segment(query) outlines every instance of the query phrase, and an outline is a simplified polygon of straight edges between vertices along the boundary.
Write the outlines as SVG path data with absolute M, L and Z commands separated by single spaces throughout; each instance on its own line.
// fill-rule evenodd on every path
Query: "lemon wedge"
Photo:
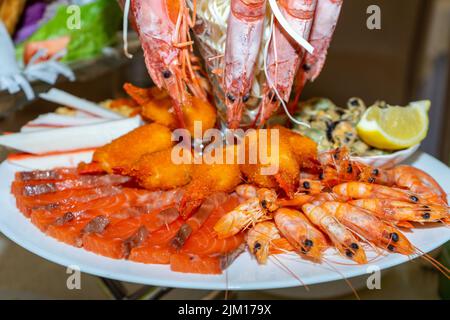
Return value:
M 429 125 L 428 112 L 431 104 L 428 100 L 409 103 L 407 107 L 393 106 L 389 106 L 382 108 L 375 106 L 368 108 L 357 125 L 357 131 L 362 140 L 371 146 L 379 149 L 396 150 L 408 148 L 419 143 L 426 137 Z

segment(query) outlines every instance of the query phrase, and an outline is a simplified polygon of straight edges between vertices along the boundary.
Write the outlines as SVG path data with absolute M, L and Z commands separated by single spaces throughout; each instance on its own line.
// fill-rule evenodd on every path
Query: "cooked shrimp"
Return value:
M 219 238 L 227 238 L 232 236 L 243 230 L 255 225 L 256 223 L 271 219 L 272 217 L 271 212 L 277 209 L 276 202 L 276 194 L 273 190 L 263 189 L 257 193 L 257 197 L 249 199 L 231 211 L 226 214 L 218 221 L 214 227 L 214 229 L 217 233 Z
M 244 105 L 250 97 L 250 92 L 254 77 L 254 70 L 262 39 L 266 6 L 266 0 L 231 0 L 231 9 L 228 21 L 225 55 L 224 81 L 225 103 L 227 107 L 227 119 L 228 127 L 234 129 L 239 126 L 242 116 Z
M 397 186 L 409 189 L 412 192 L 420 195 L 425 198 L 430 202 L 440 202 L 447 205 L 447 197 L 445 192 L 435 179 L 430 176 L 430 175 L 419 169 L 408 165 L 401 165 L 388 170 L 376 168 L 367 167 L 361 174 L 360 180 L 389 186 Z
M 271 39 L 269 43 L 267 55 L 267 76 L 263 99 L 259 108 L 259 125 L 263 125 L 266 121 L 279 106 L 280 102 L 278 98 L 288 102 L 290 97 L 293 82 L 304 55 L 304 51 L 281 26 L 276 20 Z M 308 40 L 313 21 L 317 0 L 285 0 L 279 2 L 281 11 L 284 16 L 300 36 Z
M 270 253 L 270 249 L 274 240 L 281 239 L 280 233 L 275 224 L 271 221 L 266 221 L 258 223 L 249 230 L 247 234 L 247 244 L 249 248 L 250 253 L 254 255 L 260 264 L 265 264 L 267 261 Z
M 430 175 L 419 169 L 411 166 L 402 165 L 404 166 L 398 166 L 393 169 L 395 184 L 401 187 L 407 188 L 413 192 L 427 197 L 435 195 L 439 198 L 447 205 L 447 199 L 445 191 L 442 188 Z
M 238 186 L 237 186 L 235 190 L 237 195 L 242 198 L 246 200 L 257 197 L 257 189 L 259 189 L 255 186 L 250 184 L 242 184 Z
M 326 239 L 322 232 L 315 228 L 303 214 L 299 211 L 285 208 L 281 208 L 276 211 L 274 215 L 275 224 L 282 234 L 289 242 L 293 246 L 297 252 L 316 261 L 320 261 L 322 257 L 322 253 L 328 246 Z
M 182 107 L 186 103 L 189 96 L 188 87 L 193 95 L 202 99 L 206 100 L 206 93 L 201 84 L 200 78 L 192 64 L 192 56 L 191 47 L 193 43 L 190 38 L 189 29 L 192 23 L 185 1 L 173 0 L 132 0 L 131 4 L 132 14 L 144 53 L 146 66 L 154 83 L 160 88 L 165 88 L 174 101 L 174 110 L 180 125 L 184 127 L 184 121 Z
M 292 106 L 296 107 L 300 96 L 307 81 L 314 81 L 319 75 L 325 63 L 327 53 L 341 10 L 343 0 L 317 0 L 317 5 L 315 13 L 314 20 L 310 33 L 309 42 L 315 49 L 314 53 L 306 53 L 296 78 L 295 89 L 296 97 Z
M 349 202 L 349 204 L 368 210 L 373 213 L 378 217 L 384 220 L 394 222 L 395 224 L 405 226 L 405 222 L 418 222 L 422 223 L 431 222 L 439 222 L 449 216 L 449 212 L 448 208 L 441 206 L 428 204 L 426 205 L 418 204 L 402 201 L 387 199 L 361 199 L 359 200 L 354 200 Z
M 331 240 L 334 245 L 342 255 L 351 259 L 360 264 L 367 263 L 367 259 L 364 251 L 356 237 L 330 213 L 318 206 L 310 204 L 306 204 L 302 206 L 303 211 L 310 221 L 326 234 Z
M 410 192 L 406 190 L 379 185 L 361 182 L 347 182 L 333 187 L 333 192 L 340 196 L 348 197 L 356 199 L 373 199 L 375 198 L 397 200 L 415 203 L 422 203 L 425 201 L 418 195 Z
M 338 219 L 345 226 L 359 235 L 365 240 L 373 244 L 390 252 L 394 252 L 406 255 L 410 255 L 416 252 L 413 246 L 403 234 L 396 228 L 384 222 L 373 215 L 370 212 L 347 203 L 333 202 L 325 202 L 320 207 L 324 210 Z
M 339 196 L 332 193 L 324 192 L 323 193 L 315 194 L 296 193 L 292 199 L 278 199 L 276 204 L 280 207 L 290 207 L 301 208 L 305 204 L 309 204 L 318 205 L 324 202 L 329 201 L 335 201 L 340 200 L 344 201 L 347 200 L 345 197 Z

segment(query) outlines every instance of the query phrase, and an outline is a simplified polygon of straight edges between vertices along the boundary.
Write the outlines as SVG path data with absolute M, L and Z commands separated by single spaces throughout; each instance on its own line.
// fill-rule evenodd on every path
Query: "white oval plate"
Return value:
M 194 289 L 240 290 L 272 289 L 301 286 L 300 280 L 305 284 L 316 284 L 363 275 L 374 270 L 369 268 L 374 265 L 381 269 L 385 269 L 408 261 L 413 258 L 396 254 L 376 257 L 373 252 L 368 252 L 369 258 L 374 257 L 374 261 L 367 265 L 348 265 L 350 261 L 338 257 L 332 249 L 328 250 L 325 255 L 327 263 L 316 264 L 302 259 L 295 255 L 287 255 L 277 256 L 277 260 L 271 258 L 267 265 L 261 266 L 246 252 L 240 255 L 236 261 L 220 276 L 176 273 L 171 271 L 169 266 L 153 265 L 148 265 L 122 260 L 115 260 L 103 257 L 59 242 L 47 236 L 32 225 L 18 210 L 15 205 L 15 199 L 10 193 L 10 187 L 14 174 L 19 168 L 5 162 L 0 167 L 0 230 L 10 239 L 26 249 L 46 259 L 65 266 L 78 266 L 82 272 L 88 273 L 112 279 L 143 284 Z M 423 251 L 428 252 L 442 245 L 450 239 L 450 229 L 441 225 L 435 225 L 414 230 L 407 234 L 412 243 Z M 414 157 L 412 164 L 428 172 L 438 180 L 446 191 L 450 191 L 450 171 L 447 166 L 428 155 L 422 153 Z

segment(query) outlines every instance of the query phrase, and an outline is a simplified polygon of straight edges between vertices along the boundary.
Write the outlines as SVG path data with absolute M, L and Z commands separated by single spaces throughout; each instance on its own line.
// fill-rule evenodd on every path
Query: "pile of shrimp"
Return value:
M 374 168 L 352 160 L 345 148 L 325 152 L 319 155 L 319 166 L 315 174 L 302 172 L 296 193 L 291 197 L 283 197 L 273 189 L 259 187 L 253 184 L 241 184 L 234 191 L 246 201 L 220 219 L 214 228 L 220 238 L 226 238 L 245 231 L 248 250 L 260 264 L 266 264 L 270 255 L 290 252 L 294 252 L 304 258 L 318 262 L 322 261 L 326 249 L 334 247 L 341 256 L 351 260 L 358 264 L 368 263 L 365 247 L 382 254 L 382 252 L 410 255 L 423 253 L 411 243 L 400 229 L 408 230 L 420 225 L 431 223 L 441 223 L 449 225 L 449 210 L 445 192 L 431 176 L 419 169 L 406 165 L 400 165 L 390 169 Z M 427 255 L 423 256 L 448 277 L 448 269 Z

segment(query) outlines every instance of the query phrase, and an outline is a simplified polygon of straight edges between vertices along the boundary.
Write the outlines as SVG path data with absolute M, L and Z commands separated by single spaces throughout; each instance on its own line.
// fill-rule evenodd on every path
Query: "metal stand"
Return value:
M 117 300 L 158 300 L 168 293 L 172 290 L 172 288 L 160 287 L 144 286 L 135 291 L 136 292 L 129 293 L 126 289 L 122 282 L 105 278 L 99 278 L 110 296 Z

